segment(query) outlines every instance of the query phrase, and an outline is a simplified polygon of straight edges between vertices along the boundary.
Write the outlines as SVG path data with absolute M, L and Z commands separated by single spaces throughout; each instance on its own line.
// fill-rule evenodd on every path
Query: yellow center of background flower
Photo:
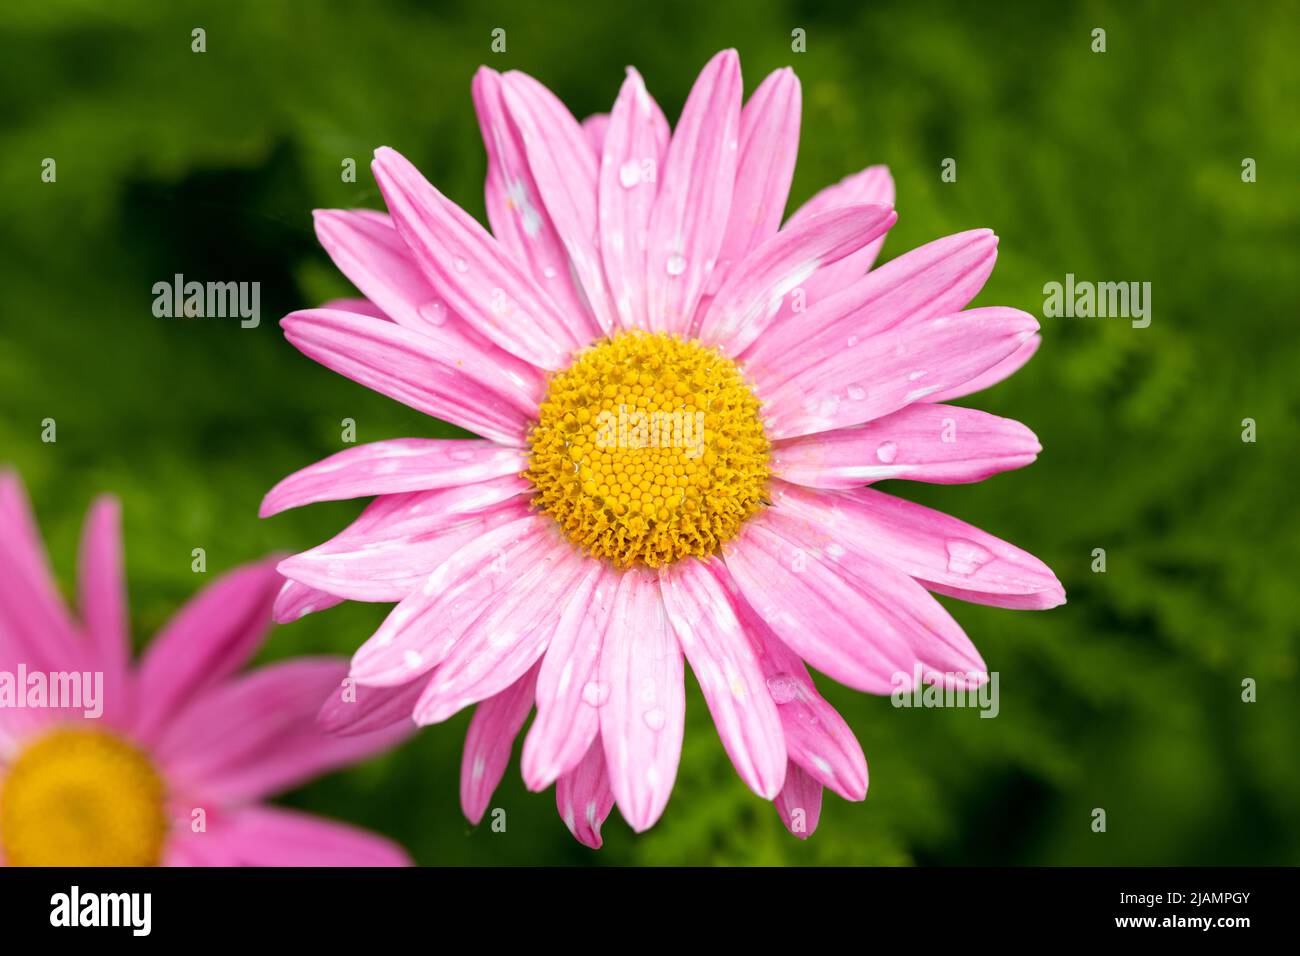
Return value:
M 8 866 L 146 866 L 160 863 L 167 826 L 164 783 L 148 758 L 133 745 L 108 732 L 79 730 L 56 730 L 27 746 L 0 781 L 0 842 Z
M 768 477 L 769 445 L 760 420 L 759 403 L 734 362 L 708 346 L 667 335 L 635 331 L 619 334 L 577 354 L 569 368 L 553 376 L 530 437 L 531 455 L 527 476 L 537 488 L 533 503 L 550 514 L 576 545 L 622 569 L 639 562 L 655 568 L 691 555 L 702 557 L 715 553 L 764 502 Z

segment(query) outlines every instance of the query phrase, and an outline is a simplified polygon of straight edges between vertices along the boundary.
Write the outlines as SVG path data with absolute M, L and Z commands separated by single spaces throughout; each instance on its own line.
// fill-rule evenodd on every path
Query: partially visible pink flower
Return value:
M 70 615 L 53 580 L 22 483 L 13 472 L 0 472 L 0 864 L 50 866 L 137 865 L 406 865 L 409 857 L 393 842 L 364 830 L 263 802 L 268 797 L 389 748 L 408 733 L 401 725 L 350 738 L 325 737 L 314 719 L 323 698 L 337 692 L 348 668 L 340 658 L 301 658 L 237 674 L 265 640 L 274 596 L 282 582 L 271 560 L 248 565 L 222 576 L 198 594 L 160 633 L 137 664 L 131 663 L 118 503 L 108 496 L 93 504 L 84 527 L 78 575 L 79 620 Z
M 579 123 L 553 94 L 527 75 L 480 69 L 472 89 L 487 151 L 487 232 L 391 148 L 377 149 L 372 167 L 389 212 L 318 210 L 319 240 L 364 297 L 292 314 L 281 322 L 290 342 L 310 357 L 370 388 L 482 436 L 479 440 L 397 439 L 346 450 L 284 479 L 263 500 L 264 516 L 317 501 L 376 496 L 356 521 L 330 541 L 283 562 L 282 621 L 347 599 L 398 604 L 353 660 L 352 674 L 365 689 L 360 708 L 326 707 L 325 724 L 342 733 L 407 718 L 429 725 L 477 703 L 462 761 L 462 809 L 480 820 L 530 712 L 537 710 L 521 752 L 524 781 L 534 791 L 555 784 L 559 811 L 575 837 L 594 847 L 613 803 L 638 832 L 659 819 L 674 784 L 683 734 L 686 663 L 694 671 L 725 748 L 741 777 L 801 838 L 815 829 L 824 787 L 854 801 L 867 793 L 867 762 L 848 725 L 816 691 L 805 663 L 863 692 L 889 693 L 897 677 L 942 680 L 985 671 L 977 649 L 929 591 L 1008 608 L 1050 608 L 1065 597 L 1053 572 L 1030 554 L 956 519 L 865 486 L 885 478 L 968 483 L 1033 462 L 1041 447 L 1023 424 L 946 403 L 999 382 L 1026 363 L 1040 342 L 1034 317 L 1009 307 L 967 308 L 992 270 L 998 241 L 986 228 L 942 238 L 868 272 L 895 217 L 889 172 L 872 166 L 825 189 L 785 219 L 799 136 L 801 87 L 788 68 L 767 76 L 744 105 L 738 56 L 725 50 L 705 65 L 673 130 L 634 69 L 609 113 Z M 645 425 L 650 414 L 671 417 L 671 442 Z

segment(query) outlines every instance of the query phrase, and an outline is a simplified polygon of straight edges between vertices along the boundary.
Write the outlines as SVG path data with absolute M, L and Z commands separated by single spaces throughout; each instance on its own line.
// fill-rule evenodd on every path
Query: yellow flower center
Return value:
M 132 744 L 112 734 L 96 730 L 65 729 L 46 734 L 24 749 L 0 781 L 0 841 L 7 864 L 18 866 L 145 866 L 160 863 L 167 826 L 163 781 L 148 758 Z
M 530 437 L 531 455 L 526 477 L 537 487 L 534 504 L 551 515 L 571 540 L 593 556 L 625 568 L 639 562 L 654 568 L 690 556 L 711 556 L 765 503 L 770 445 L 764 433 L 757 400 L 735 363 L 712 348 L 672 336 L 634 331 L 616 335 L 578 353 L 569 367 L 553 376 Z

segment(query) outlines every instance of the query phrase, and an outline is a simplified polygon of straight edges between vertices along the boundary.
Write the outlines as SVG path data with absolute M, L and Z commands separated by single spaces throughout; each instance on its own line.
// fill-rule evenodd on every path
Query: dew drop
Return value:
M 436 300 L 432 300 L 421 305 L 418 310 L 420 316 L 435 326 L 442 326 L 446 321 L 446 307 L 443 302 Z
M 582 699 L 589 705 L 593 707 L 600 707 L 607 701 L 609 694 L 609 689 L 597 681 L 588 681 L 584 686 L 582 692 Z
M 676 276 L 680 275 L 685 271 L 687 263 L 685 257 L 679 254 L 673 254 L 666 260 L 666 270 L 669 275 Z
M 464 273 L 468 271 L 468 264 L 465 258 L 457 256 L 453 260 L 452 265 L 456 272 L 460 273 Z
M 950 572 L 964 576 L 968 576 L 976 572 L 993 558 L 992 553 L 978 544 L 964 539 L 949 539 L 946 544 L 948 559 L 947 567 Z
M 847 391 L 848 397 L 855 401 L 859 401 L 866 397 L 866 391 L 860 386 L 855 384 L 848 386 Z
M 556 269 L 552 267 L 548 266 L 543 271 L 544 277 L 548 279 L 552 279 L 556 277 L 558 273 Z
M 630 189 L 638 185 L 641 181 L 640 170 L 640 164 L 634 159 L 629 159 L 620 166 L 619 175 L 620 184 L 626 189 Z
M 896 458 L 898 449 L 896 443 L 887 441 L 878 446 L 876 453 L 878 460 L 886 464 L 892 463 Z
M 767 678 L 767 687 L 772 698 L 777 705 L 789 703 L 794 700 L 798 694 L 797 682 L 790 674 L 782 672 Z
M 644 721 L 650 729 L 657 732 L 665 726 L 666 720 L 665 713 L 661 710 L 656 708 L 645 712 L 643 716 Z

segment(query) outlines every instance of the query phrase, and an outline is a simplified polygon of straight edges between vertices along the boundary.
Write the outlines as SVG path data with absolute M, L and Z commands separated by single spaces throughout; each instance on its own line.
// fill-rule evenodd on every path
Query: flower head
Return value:
M 342 739 L 324 734 L 314 719 L 323 698 L 338 691 L 347 663 L 333 658 L 303 658 L 237 674 L 261 644 L 269 627 L 272 602 L 283 581 L 268 560 L 227 573 L 195 597 L 153 641 L 138 665 L 130 661 L 118 504 L 109 497 L 95 503 L 85 524 L 79 570 L 80 620 L 73 619 L 58 595 L 22 485 L 13 473 L 0 472 L 0 864 L 47 866 L 243 865 L 394 865 L 407 863 L 406 853 L 386 839 L 352 827 L 263 803 L 264 798 L 386 749 L 405 735 L 401 725 Z
M 824 786 L 853 801 L 866 796 L 867 763 L 848 726 L 817 692 L 806 665 L 865 692 L 889 693 L 897 675 L 983 674 L 979 652 L 929 591 L 1005 607 L 1048 608 L 1065 600 L 1056 576 L 1033 556 L 958 520 L 867 487 L 882 478 L 965 483 L 1034 461 L 1040 446 L 1024 425 L 944 402 L 992 385 L 1021 367 L 1038 345 L 1034 318 L 1011 308 L 966 308 L 992 270 L 997 239 L 985 229 L 943 238 L 868 272 L 895 217 L 889 173 L 873 166 L 822 191 L 782 223 L 798 144 L 801 88 L 790 69 L 770 74 L 742 107 L 739 58 L 726 50 L 708 62 L 672 131 L 639 75 L 631 69 L 610 114 L 579 123 L 551 92 L 526 75 L 480 69 L 472 88 L 488 154 L 486 203 L 491 233 L 435 189 L 394 149 L 378 149 L 372 167 L 389 211 L 318 211 L 317 234 L 339 268 L 366 297 L 286 316 L 286 337 L 307 355 L 373 389 L 482 436 L 479 440 L 399 439 L 346 450 L 285 479 L 266 496 L 263 514 L 322 500 L 376 496 L 356 521 L 332 540 L 283 562 L 282 620 L 349 599 L 398 604 L 354 658 L 351 672 L 366 692 L 357 709 L 326 708 L 325 723 L 340 733 L 413 717 L 427 725 L 476 704 L 462 763 L 462 806 L 472 821 L 481 817 L 531 711 L 521 768 L 531 790 L 555 785 L 561 815 L 577 837 L 593 847 L 614 802 L 637 831 L 657 821 L 673 786 L 684 728 L 684 666 L 690 663 L 736 771 L 802 837 L 814 829 Z

